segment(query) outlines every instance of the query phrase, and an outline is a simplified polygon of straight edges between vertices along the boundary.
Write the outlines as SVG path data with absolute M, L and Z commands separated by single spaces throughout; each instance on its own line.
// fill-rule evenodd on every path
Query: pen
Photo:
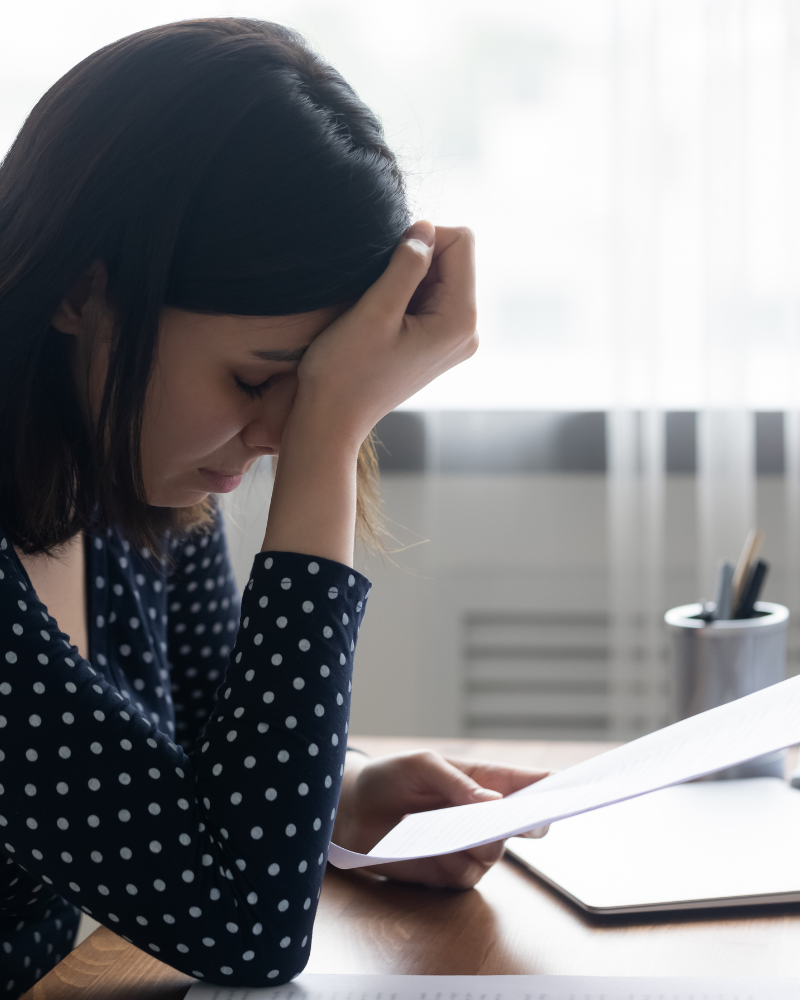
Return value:
M 732 601 L 733 593 L 732 588 L 734 568 L 730 562 L 724 561 L 719 564 L 718 586 L 714 616 L 714 620 L 730 620 L 732 616 Z
M 768 564 L 762 560 L 758 560 L 752 567 L 742 592 L 742 596 L 735 615 L 736 619 L 744 619 L 754 617 L 754 607 L 763 584 L 764 579 L 768 570 Z

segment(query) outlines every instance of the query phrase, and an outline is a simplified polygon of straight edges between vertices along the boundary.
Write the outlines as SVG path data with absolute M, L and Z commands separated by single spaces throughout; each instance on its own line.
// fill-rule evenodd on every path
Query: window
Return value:
M 467 224 L 477 231 L 481 351 L 406 404 L 411 408 L 596 409 L 623 407 L 689 409 L 708 407 L 791 408 L 798 402 L 800 240 L 800 6 L 776 0 L 408 0 L 402 6 L 361 0 L 247 2 L 237 13 L 277 20 L 301 29 L 382 116 L 391 145 L 402 155 L 418 213 L 444 224 Z M 40 93 L 80 58 L 114 38 L 154 23 L 225 12 L 209 0 L 106 4 L 100 0 L 44 1 L 5 9 L 0 44 L 0 145 L 5 148 Z

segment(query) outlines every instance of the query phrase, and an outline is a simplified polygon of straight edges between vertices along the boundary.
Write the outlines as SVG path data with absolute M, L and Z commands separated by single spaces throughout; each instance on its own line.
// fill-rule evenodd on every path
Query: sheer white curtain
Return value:
M 611 340 L 618 388 L 609 429 L 610 545 L 620 736 L 652 727 L 665 675 L 655 619 L 661 614 L 657 583 L 663 579 L 663 435 L 659 411 L 684 406 L 697 409 L 697 590 L 685 597 L 713 596 L 713 573 L 719 557 L 734 557 L 757 516 L 753 408 L 786 409 L 788 576 L 800 576 L 800 424 L 798 420 L 798 303 L 800 299 L 798 187 L 800 183 L 800 55 L 797 0 L 704 0 L 688 4 L 671 0 L 619 0 L 614 6 L 613 82 L 613 286 L 615 293 Z M 638 435 L 632 433 L 637 408 L 643 411 Z

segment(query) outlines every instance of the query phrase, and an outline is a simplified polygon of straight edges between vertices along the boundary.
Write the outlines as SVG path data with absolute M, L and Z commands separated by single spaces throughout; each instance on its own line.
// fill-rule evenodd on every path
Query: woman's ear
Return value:
M 98 299 L 102 300 L 104 297 L 107 273 L 102 261 L 95 261 L 84 271 L 57 308 L 52 320 L 52 326 L 60 332 L 77 336 L 84 332 L 86 324 L 86 318 L 92 304 Z

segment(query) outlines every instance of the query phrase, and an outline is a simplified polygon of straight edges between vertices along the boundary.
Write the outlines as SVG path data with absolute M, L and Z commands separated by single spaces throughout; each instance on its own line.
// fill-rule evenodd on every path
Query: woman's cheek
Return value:
M 207 455 L 224 445 L 238 435 L 245 423 L 242 413 L 234 407 L 214 404 L 214 400 L 210 400 L 199 404 L 191 414 L 187 414 L 184 431 L 186 441 L 192 454 Z
M 161 386 L 161 392 L 155 395 L 146 415 L 144 440 L 151 460 L 162 474 L 167 471 L 164 467 L 169 466 L 173 472 L 206 458 L 238 433 L 241 425 L 241 415 L 232 401 L 214 389 L 214 385 L 198 378 L 193 386 L 186 380 L 173 382 L 172 386 Z

